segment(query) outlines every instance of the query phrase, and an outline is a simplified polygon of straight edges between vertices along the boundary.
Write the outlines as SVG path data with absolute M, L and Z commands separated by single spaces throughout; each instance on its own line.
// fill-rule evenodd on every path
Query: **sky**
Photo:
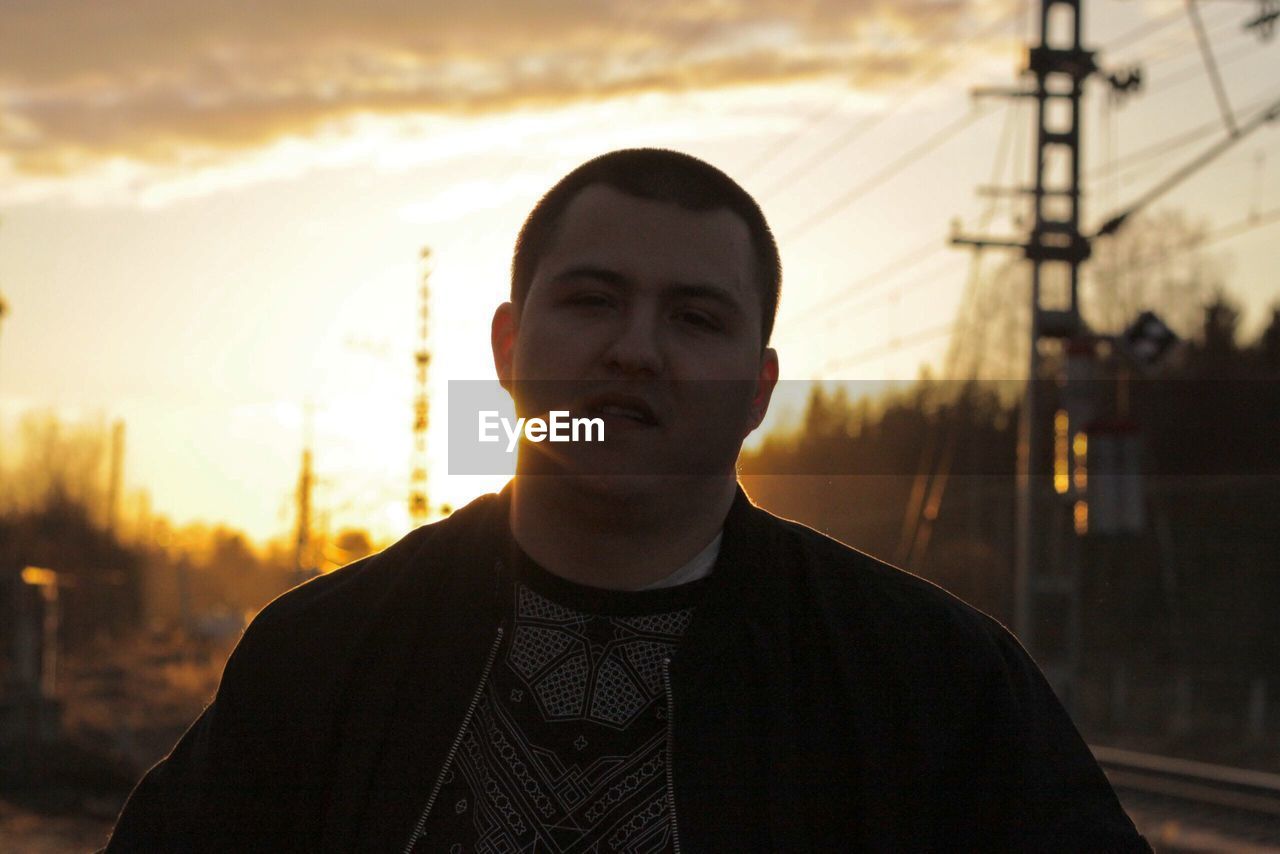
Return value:
M 0 0 L 0 294 L 10 309 L 0 323 L 0 468 L 18 455 L 14 432 L 23 412 L 51 409 L 66 418 L 127 422 L 126 484 L 175 521 L 227 522 L 262 540 L 289 530 L 302 445 L 310 435 L 318 480 L 314 501 L 333 529 L 358 524 L 385 541 L 405 533 L 420 248 L 431 247 L 431 489 L 434 502 L 457 505 L 503 480 L 447 475 L 443 409 L 448 380 L 492 378 L 487 324 L 507 292 L 510 250 L 521 221 L 543 191 L 582 160 L 614 148 L 651 144 L 686 151 L 722 167 L 759 200 L 779 239 L 785 280 L 775 339 L 785 380 L 905 380 L 942 361 L 971 266 L 971 252 L 946 247 L 955 221 L 967 232 L 1017 236 L 1016 203 L 991 204 L 975 192 L 979 184 L 1027 182 L 1033 118 L 1029 101 L 972 97 L 974 87 L 1014 86 L 1035 28 L 1035 5 L 992 0 L 781 0 L 481 2 L 334 2 Z M 1097 0 L 1084 8 L 1085 42 L 1107 72 L 1142 64 L 1144 88 L 1117 101 L 1098 77 L 1088 83 L 1084 111 L 1084 222 L 1095 225 L 1228 132 L 1181 0 Z M 1254 334 L 1280 293 L 1273 270 L 1280 169 L 1275 122 L 1255 131 L 1159 201 L 1226 237 L 1211 246 Z M 1240 125 L 1280 97 L 1280 46 L 1243 27 L 1256 3 L 1204 0 L 1198 4 L 1233 119 Z M 802 405 L 798 397 L 777 401 L 766 428 L 783 427 Z M 1012 279 L 1007 299 L 1026 301 L 1025 281 Z

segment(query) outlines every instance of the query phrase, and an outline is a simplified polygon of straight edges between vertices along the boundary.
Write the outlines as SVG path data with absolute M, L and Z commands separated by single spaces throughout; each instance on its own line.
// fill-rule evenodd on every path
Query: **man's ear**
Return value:
M 510 385 L 513 372 L 513 357 L 518 328 L 518 320 L 515 307 L 511 302 L 503 302 L 495 311 L 491 324 L 491 345 L 496 372 L 500 383 L 505 390 L 511 391 Z
M 749 423 L 748 434 L 760 426 L 767 413 L 773 391 L 776 386 L 779 375 L 779 362 L 777 352 L 772 348 L 765 348 L 762 354 L 760 366 L 755 385 L 755 389 L 751 405 L 751 415 Z

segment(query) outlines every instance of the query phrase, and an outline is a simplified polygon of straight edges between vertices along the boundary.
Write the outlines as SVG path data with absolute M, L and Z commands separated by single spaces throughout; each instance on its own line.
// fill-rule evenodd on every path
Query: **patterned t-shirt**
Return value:
M 632 592 L 612 591 L 575 584 L 542 569 L 509 540 L 510 561 L 515 567 L 511 610 L 504 637 L 478 703 L 466 726 L 414 852 L 497 854 L 511 852 L 664 852 L 672 850 L 667 781 L 667 706 L 663 667 L 688 625 L 705 579 L 673 587 Z

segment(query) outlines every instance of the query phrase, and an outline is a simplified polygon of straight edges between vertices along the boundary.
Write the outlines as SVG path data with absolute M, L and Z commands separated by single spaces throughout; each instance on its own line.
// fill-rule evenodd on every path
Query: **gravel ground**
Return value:
M 181 636 L 150 636 L 79 651 L 65 657 L 60 668 L 58 697 L 62 705 L 60 740 L 34 748 L 39 775 L 18 788 L 0 791 L 0 854 L 62 854 L 66 852 L 93 852 L 103 846 L 130 788 L 147 768 L 164 756 L 212 697 L 231 644 L 200 643 Z
M 0 800 L 0 854 L 81 854 L 95 851 L 105 844 L 113 823 L 112 819 L 81 814 L 48 814 L 5 800 Z

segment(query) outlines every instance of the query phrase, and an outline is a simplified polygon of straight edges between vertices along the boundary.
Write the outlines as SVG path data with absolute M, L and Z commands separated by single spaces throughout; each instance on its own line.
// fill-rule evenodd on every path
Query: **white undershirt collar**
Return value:
M 722 530 L 707 546 L 690 561 L 664 578 L 640 588 L 636 590 L 650 590 L 676 586 L 697 580 L 709 575 L 714 566 L 719 553 L 723 536 Z

